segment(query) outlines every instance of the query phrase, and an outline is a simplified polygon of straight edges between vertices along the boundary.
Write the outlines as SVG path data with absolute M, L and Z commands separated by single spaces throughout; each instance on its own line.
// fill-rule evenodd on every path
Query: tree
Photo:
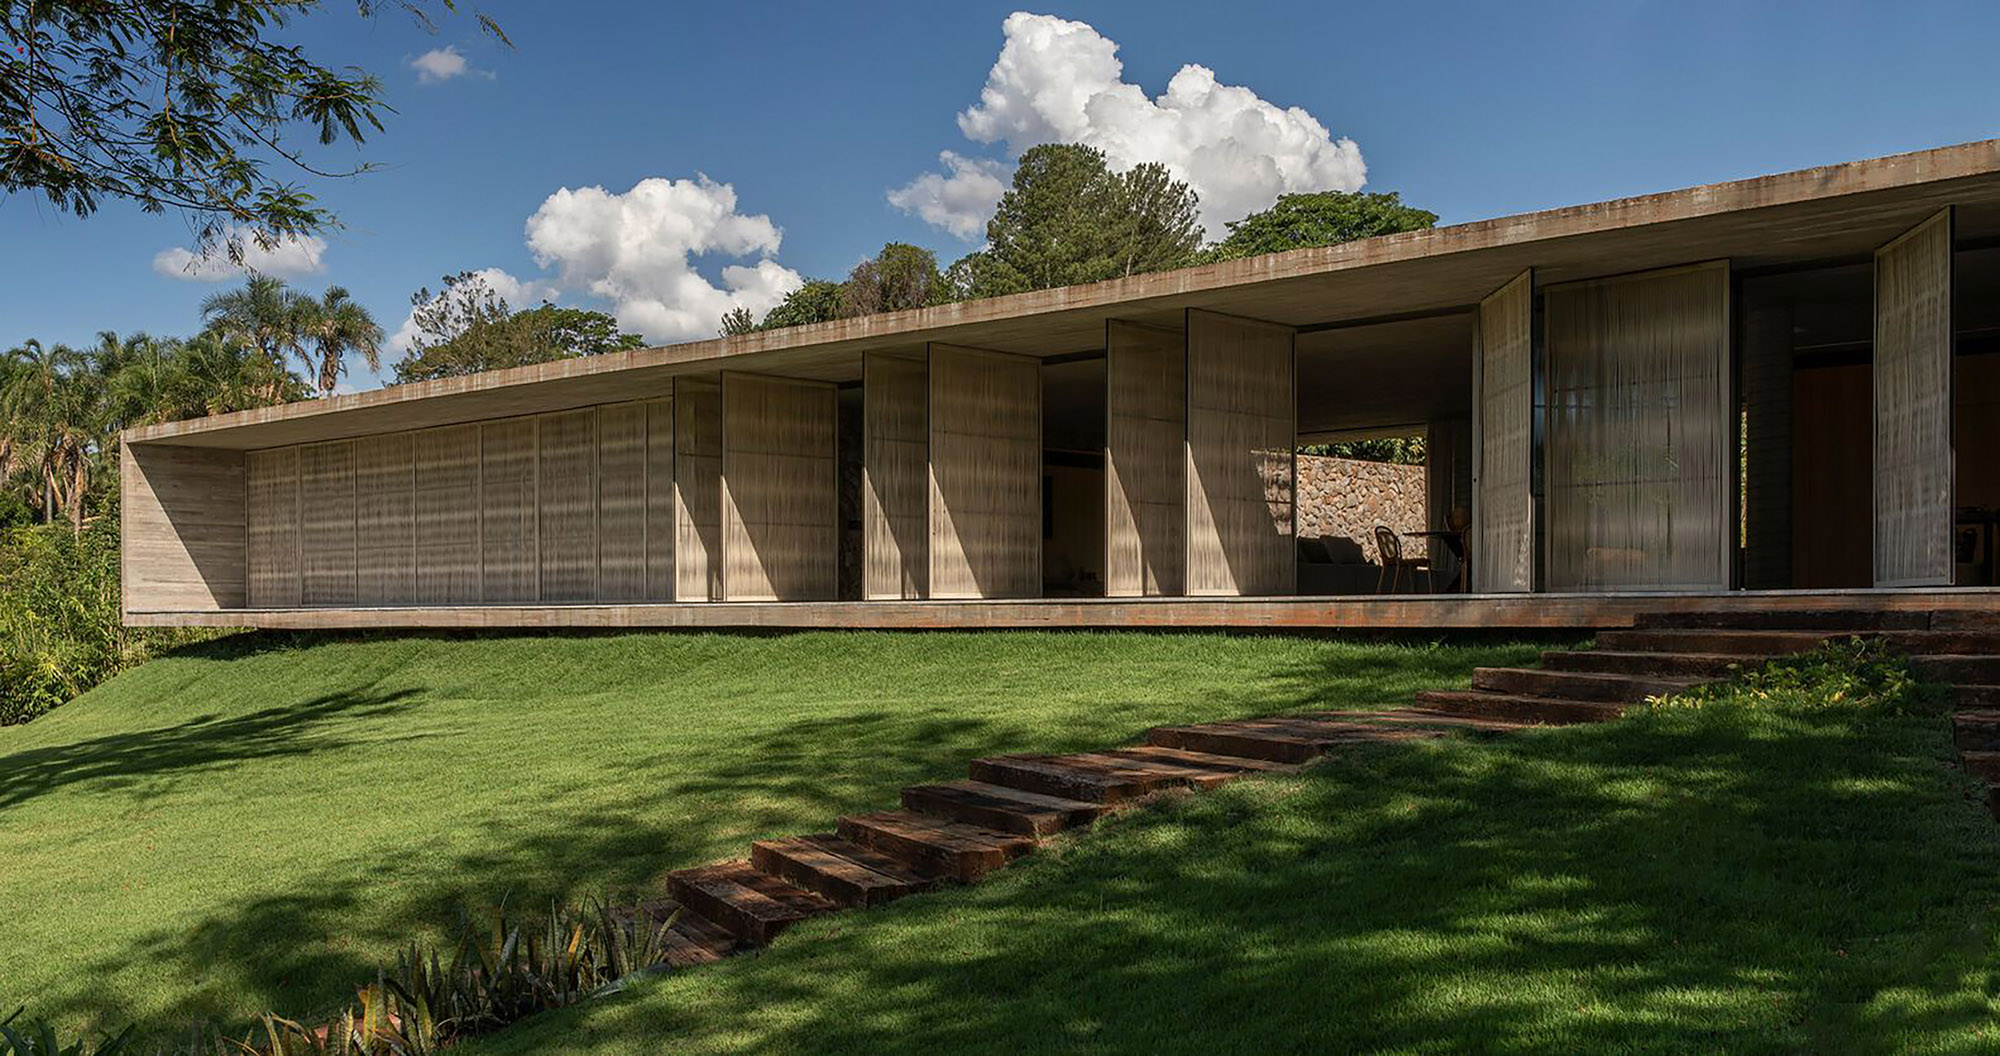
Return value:
M 517 312 L 476 272 L 461 272 L 444 278 L 440 292 L 422 288 L 412 298 L 412 317 L 417 330 L 409 351 L 394 367 L 398 384 L 628 350 L 644 346 L 642 336 L 622 331 L 615 319 L 601 312 L 547 304 Z
M 720 330 L 722 336 L 737 336 L 749 333 L 758 329 L 757 321 L 752 313 L 745 307 L 739 305 L 732 308 L 723 315 Z
M 128 199 L 150 213 L 177 207 L 193 221 L 204 248 L 223 240 L 233 261 L 241 259 L 240 227 L 264 245 L 333 226 L 337 219 L 306 191 L 281 179 L 293 171 L 320 178 L 353 175 L 371 168 L 324 169 L 301 140 L 308 136 L 323 148 L 346 141 L 359 146 L 389 111 L 377 79 L 361 70 L 320 65 L 296 44 L 295 17 L 318 6 L 317 0 L 238 0 L 192 3 L 182 0 L 3 0 L 0 11 L 0 174 L 0 192 L 40 192 L 58 209 L 88 217 L 107 199 Z M 433 29 L 432 11 L 455 12 L 458 0 L 355 0 L 364 18 L 386 3 Z M 474 12 L 480 26 L 504 45 L 507 37 L 489 17 Z
M 331 395 L 346 372 L 346 356 L 358 352 L 373 370 L 378 368 L 383 331 L 365 307 L 356 302 L 345 288 L 332 285 L 319 297 L 292 290 L 281 280 L 253 274 L 242 289 L 213 294 L 203 301 L 201 309 L 210 331 L 223 338 L 248 344 L 261 351 L 271 365 L 269 399 L 277 403 L 284 387 L 278 379 L 291 359 L 298 359 L 320 395 Z
M 355 301 L 344 287 L 330 286 L 317 301 L 307 295 L 299 301 L 301 334 L 311 345 L 305 358 L 309 376 L 315 377 L 321 396 L 332 395 L 346 371 L 346 355 L 360 353 L 371 371 L 380 369 L 380 347 L 385 333 L 365 307 Z
M 947 289 L 932 251 L 911 244 L 893 242 L 885 244 L 876 256 L 857 264 L 842 287 L 842 315 L 849 317 L 924 307 L 943 302 L 947 297 Z
M 1196 215 L 1197 195 L 1187 184 L 1176 180 L 1159 164 L 1143 163 L 1124 173 L 1112 173 L 1101 150 L 1078 144 L 1038 145 L 1024 153 L 987 229 L 988 246 L 954 264 L 947 281 L 958 295 L 982 297 L 1089 282 L 1177 267 L 1189 262 L 1199 248 L 1201 231 Z
M 770 310 L 755 329 L 766 330 L 826 321 L 841 318 L 846 308 L 846 291 L 843 283 L 826 280 L 807 280 L 801 287 L 790 294 L 777 306 Z
M 216 293 L 204 299 L 200 308 L 209 330 L 221 337 L 245 343 L 259 350 L 272 367 L 283 370 L 294 354 L 304 359 L 305 317 L 301 295 L 289 289 L 282 280 L 253 274 L 242 289 Z
M 1230 234 L 1201 254 L 1206 261 L 1221 261 L 1299 248 L 1329 246 L 1384 234 L 1432 228 L 1438 219 L 1435 213 L 1402 204 L 1398 193 L 1323 192 L 1281 195 L 1272 207 L 1227 224 Z

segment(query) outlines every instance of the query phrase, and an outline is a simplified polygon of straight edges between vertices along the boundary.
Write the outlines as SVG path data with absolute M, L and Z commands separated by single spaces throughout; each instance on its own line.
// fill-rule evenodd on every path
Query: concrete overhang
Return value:
M 1107 319 L 1176 324 L 1185 308 L 1208 309 L 1304 327 L 1410 317 L 1466 309 L 1529 266 L 1543 285 L 1725 257 L 1740 271 L 1857 260 L 1945 205 L 1956 205 L 1961 243 L 2000 237 L 2000 139 L 1464 224 L 1096 283 L 486 373 L 128 430 L 123 441 L 251 450 L 660 396 L 678 375 L 731 369 L 833 380 L 858 379 L 862 352 L 914 348 L 932 340 L 1049 357 L 1100 348 Z

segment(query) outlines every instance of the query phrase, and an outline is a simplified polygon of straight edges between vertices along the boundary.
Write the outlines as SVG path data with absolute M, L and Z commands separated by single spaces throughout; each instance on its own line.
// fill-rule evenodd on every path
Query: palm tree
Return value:
M 313 354 L 305 355 L 308 377 L 315 377 L 321 396 L 332 395 L 346 371 L 345 356 L 351 352 L 360 352 L 371 371 L 380 370 L 380 345 L 385 333 L 365 307 L 353 299 L 344 287 L 330 286 L 319 300 L 303 296 L 299 305 L 303 334 L 311 343 Z
M 202 302 L 201 310 L 210 330 L 223 337 L 232 338 L 257 348 L 275 369 L 284 370 L 290 358 L 296 355 L 311 367 L 312 363 L 305 350 L 308 297 L 289 289 L 282 280 L 260 275 L 251 275 L 244 288 L 211 295 Z

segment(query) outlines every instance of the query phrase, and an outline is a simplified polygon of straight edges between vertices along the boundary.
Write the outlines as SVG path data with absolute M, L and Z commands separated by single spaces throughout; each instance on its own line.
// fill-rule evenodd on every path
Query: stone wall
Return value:
M 1399 465 L 1302 454 L 1298 455 L 1298 534 L 1303 538 L 1354 539 L 1369 562 L 1380 562 L 1373 535 L 1374 526 L 1381 523 L 1406 534 L 1427 528 L 1425 467 L 1421 465 Z M 1404 546 L 1406 557 L 1425 554 L 1424 539 L 1406 538 Z

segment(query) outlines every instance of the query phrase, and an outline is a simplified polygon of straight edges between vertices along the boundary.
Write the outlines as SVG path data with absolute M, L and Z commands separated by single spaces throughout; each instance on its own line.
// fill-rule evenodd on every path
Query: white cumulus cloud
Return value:
M 1273 105 L 1248 88 L 1222 84 L 1210 68 L 1185 64 L 1159 97 L 1148 97 L 1143 88 L 1123 81 L 1117 45 L 1086 23 L 1016 11 L 1003 24 L 1005 41 L 976 104 L 958 115 L 959 130 L 976 143 L 1003 144 L 1011 155 L 1043 143 L 1079 143 L 1102 149 L 1115 169 L 1157 161 L 1200 195 L 1200 218 L 1211 239 L 1223 235 L 1225 223 L 1270 205 L 1280 193 L 1360 189 L 1367 175 L 1360 148 L 1350 138 L 1336 138 L 1304 108 Z M 996 202 L 997 162 L 945 153 L 946 172 L 924 174 L 907 186 L 890 192 L 891 203 L 965 239 L 982 229 Z
M 417 71 L 420 84 L 439 83 L 472 72 L 467 59 L 454 45 L 433 49 L 409 61 L 409 65 Z
M 215 244 L 200 252 L 181 247 L 163 249 L 154 255 L 152 269 L 160 275 L 184 281 L 219 282 L 234 280 L 252 272 L 272 277 L 291 278 L 325 272 L 323 257 L 327 245 L 320 237 L 308 235 L 283 239 L 268 247 L 259 245 L 249 228 L 231 227 L 224 231 Z M 226 248 L 232 241 L 241 249 L 241 263 L 230 259 Z
M 940 153 L 940 159 L 948 172 L 922 174 L 909 185 L 889 192 L 889 203 L 963 239 L 972 240 L 980 236 L 1007 187 L 1008 175 L 1006 166 L 998 160 L 969 157 L 947 150 Z
M 802 276 L 772 259 L 781 245 L 781 231 L 767 216 L 738 213 L 735 188 L 699 175 L 695 180 L 647 178 L 621 194 L 599 187 L 563 188 L 550 195 L 526 223 L 527 245 L 539 265 L 556 271 L 554 282 L 563 289 L 584 291 L 608 302 L 620 324 L 659 343 L 715 336 L 723 315 L 739 306 L 759 317 L 804 283 Z M 696 268 L 697 257 L 734 259 L 718 271 L 720 286 Z

